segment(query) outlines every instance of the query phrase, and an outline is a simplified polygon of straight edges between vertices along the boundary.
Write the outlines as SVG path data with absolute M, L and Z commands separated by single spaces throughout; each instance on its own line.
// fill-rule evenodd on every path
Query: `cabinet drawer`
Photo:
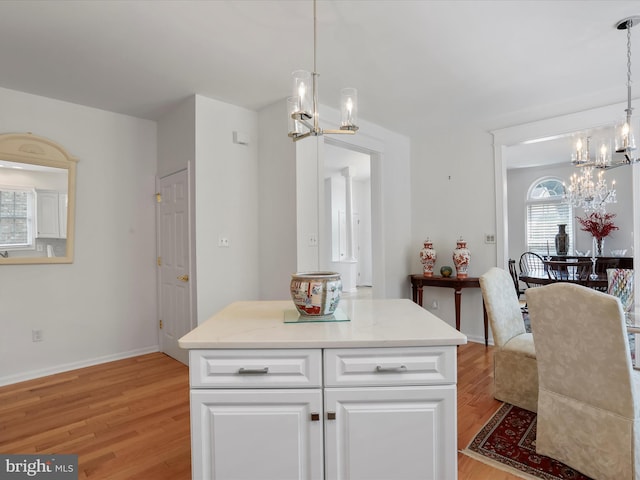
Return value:
M 325 350 L 324 359 L 324 374 L 325 386 L 332 387 L 362 386 L 435 385 L 452 384 L 456 382 L 456 346 L 451 346 L 438 347 L 341 349 L 331 349 Z
M 286 388 L 292 387 L 305 388 L 321 386 L 321 349 L 283 349 L 281 350 L 190 350 L 190 383 L 193 388 Z

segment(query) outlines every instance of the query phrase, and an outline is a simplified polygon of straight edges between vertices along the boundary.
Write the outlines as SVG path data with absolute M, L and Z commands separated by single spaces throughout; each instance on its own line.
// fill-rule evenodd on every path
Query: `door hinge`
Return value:
M 162 258 L 163 257 L 159 256 L 157 258 L 157 265 L 160 266 L 162 265 Z
M 162 329 L 163 329 L 163 321 L 161 320 L 159 320 L 159 328 Z
M 154 195 L 156 196 L 156 201 L 157 203 L 161 203 L 162 201 L 162 194 L 158 192 Z

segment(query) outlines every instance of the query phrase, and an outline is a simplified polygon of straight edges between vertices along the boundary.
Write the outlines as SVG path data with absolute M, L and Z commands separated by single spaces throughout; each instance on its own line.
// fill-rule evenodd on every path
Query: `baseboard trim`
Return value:
M 484 344 L 485 342 L 484 337 L 481 337 L 473 335 L 469 335 L 468 334 L 467 339 L 469 342 L 478 343 Z M 488 343 L 489 346 L 494 346 L 493 339 L 490 337 L 489 336 Z
M 8 385 L 68 371 L 91 366 L 132 357 L 160 351 L 159 345 L 152 346 L 100 357 L 93 358 L 75 362 L 68 363 L 42 369 L 33 370 L 17 374 L 0 377 L 0 386 Z

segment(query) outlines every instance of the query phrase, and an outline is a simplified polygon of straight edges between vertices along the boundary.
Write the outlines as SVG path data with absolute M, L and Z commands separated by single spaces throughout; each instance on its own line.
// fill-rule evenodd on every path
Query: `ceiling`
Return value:
M 613 28 L 620 19 L 640 14 L 639 1 L 485 0 L 318 0 L 318 62 L 320 103 L 337 108 L 340 87 L 358 87 L 360 118 L 415 137 L 432 128 L 449 129 L 467 125 L 490 130 L 626 101 L 626 34 Z M 298 68 L 313 69 L 312 1 L 306 0 L 54 1 L 3 0 L 0 5 L 0 86 L 153 120 L 182 100 L 195 93 L 256 110 L 290 95 L 290 72 Z M 640 78 L 640 28 L 634 29 L 633 47 L 639 58 L 634 64 L 633 78 Z

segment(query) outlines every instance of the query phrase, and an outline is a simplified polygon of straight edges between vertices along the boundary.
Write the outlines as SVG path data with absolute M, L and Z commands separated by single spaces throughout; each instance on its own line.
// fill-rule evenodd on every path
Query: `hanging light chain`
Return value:
M 633 20 L 628 18 L 627 23 L 627 83 L 628 95 L 628 99 L 627 112 L 629 117 L 632 111 L 631 102 L 631 87 L 632 83 L 631 76 L 631 29 L 633 25 Z

